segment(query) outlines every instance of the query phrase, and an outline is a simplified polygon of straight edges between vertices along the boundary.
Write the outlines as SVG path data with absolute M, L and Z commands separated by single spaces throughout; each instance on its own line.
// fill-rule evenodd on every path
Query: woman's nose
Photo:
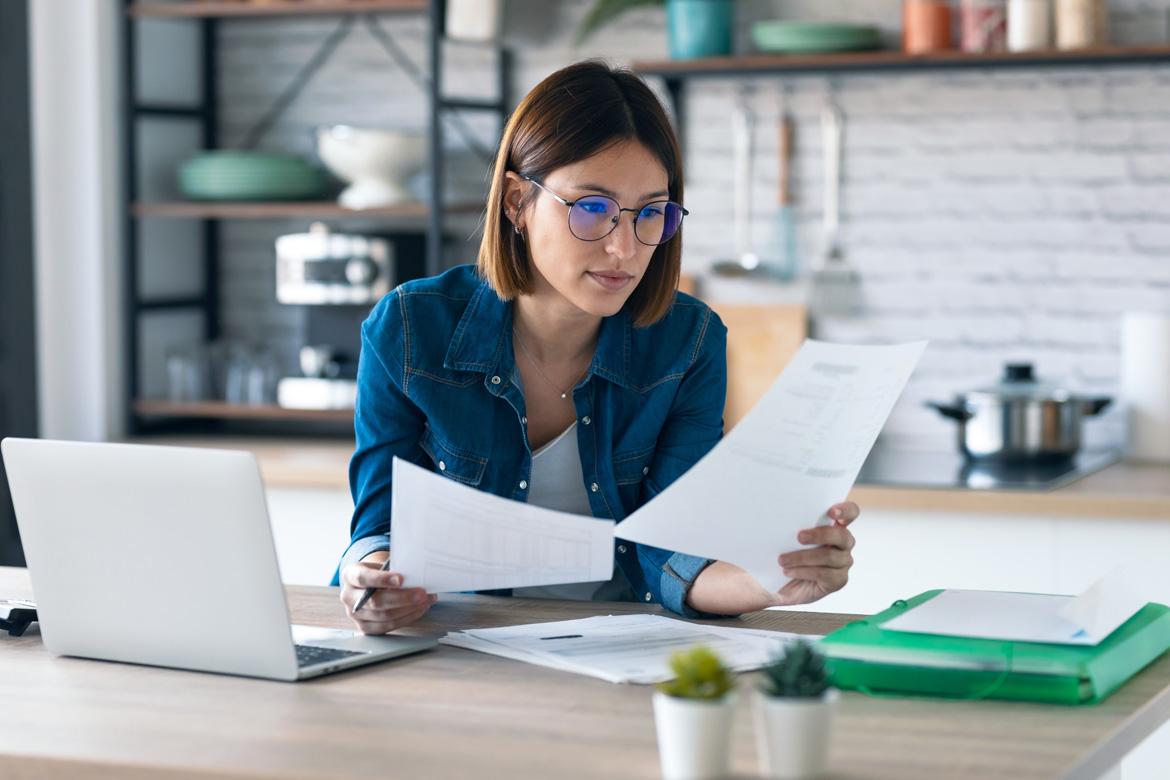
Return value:
M 617 218 L 618 223 L 607 238 L 607 251 L 621 258 L 633 257 L 637 249 L 638 243 L 635 232 L 634 214 L 626 218 L 622 215 Z

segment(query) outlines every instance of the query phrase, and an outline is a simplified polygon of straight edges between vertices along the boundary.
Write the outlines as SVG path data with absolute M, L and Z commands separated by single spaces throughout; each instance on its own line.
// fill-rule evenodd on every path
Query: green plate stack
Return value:
M 192 199 L 222 201 L 275 200 L 300 200 L 324 196 L 328 182 L 323 171 L 294 156 L 277 154 L 245 151 L 212 151 L 201 153 L 183 163 L 178 169 L 178 182 L 181 193 Z
M 869 50 L 881 48 L 881 37 L 878 28 L 870 25 L 839 23 L 777 21 L 763 21 L 752 24 L 751 33 L 754 43 L 760 51 L 791 54 Z

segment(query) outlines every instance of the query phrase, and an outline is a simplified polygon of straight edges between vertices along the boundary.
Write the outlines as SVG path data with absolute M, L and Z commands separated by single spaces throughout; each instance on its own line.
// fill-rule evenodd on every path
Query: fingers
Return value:
M 800 544 L 826 545 L 848 551 L 854 548 L 856 542 L 853 534 L 843 525 L 831 525 L 802 530 L 798 534 L 797 539 Z
M 843 526 L 847 526 L 858 518 L 860 514 L 860 508 L 855 502 L 847 501 L 832 505 L 826 514 L 837 523 Z
M 387 588 L 400 586 L 402 582 L 402 576 L 396 572 L 390 571 L 381 571 L 375 564 L 358 563 L 346 567 L 341 575 L 343 583 L 352 587 L 364 589 L 369 588 Z
M 835 592 L 844 587 L 848 581 L 848 568 L 808 567 L 797 567 L 799 568 L 785 569 L 784 574 L 794 580 L 813 581 L 826 592 Z
M 381 635 L 417 622 L 429 609 L 434 602 L 429 598 L 426 603 L 420 606 L 409 606 L 400 610 L 392 610 L 377 619 L 365 619 L 365 608 L 353 620 L 359 631 L 367 635 Z
M 780 555 L 778 561 L 787 575 L 787 570 L 802 567 L 848 568 L 852 566 L 853 560 L 851 553 L 847 550 L 829 546 L 822 546 L 811 549 L 791 552 Z
M 359 613 L 363 615 L 367 613 L 375 615 L 386 612 L 418 607 L 431 602 L 431 598 L 423 588 L 398 588 L 386 590 L 378 590 L 365 603 Z

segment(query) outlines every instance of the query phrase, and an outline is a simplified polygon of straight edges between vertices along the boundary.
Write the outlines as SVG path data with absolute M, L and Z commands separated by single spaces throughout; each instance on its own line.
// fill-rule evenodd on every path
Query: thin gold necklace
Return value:
M 550 379 L 541 366 L 528 349 L 514 326 L 513 332 L 515 338 L 521 349 L 530 362 L 536 369 L 545 382 L 556 391 L 560 395 L 561 399 L 567 399 L 569 391 L 575 386 L 576 380 L 566 389 L 562 390 Z M 584 376 L 584 371 L 580 376 Z

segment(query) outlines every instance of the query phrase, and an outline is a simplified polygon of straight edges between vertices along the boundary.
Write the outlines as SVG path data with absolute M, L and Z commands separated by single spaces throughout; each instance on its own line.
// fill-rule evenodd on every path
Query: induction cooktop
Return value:
M 1117 449 L 1082 451 L 1071 459 L 1052 462 L 1014 463 L 968 460 L 958 451 L 935 451 L 901 448 L 883 443 L 880 439 L 871 452 L 858 477 L 857 484 L 950 489 L 1045 491 L 1063 486 L 1114 463 L 1121 455 Z

